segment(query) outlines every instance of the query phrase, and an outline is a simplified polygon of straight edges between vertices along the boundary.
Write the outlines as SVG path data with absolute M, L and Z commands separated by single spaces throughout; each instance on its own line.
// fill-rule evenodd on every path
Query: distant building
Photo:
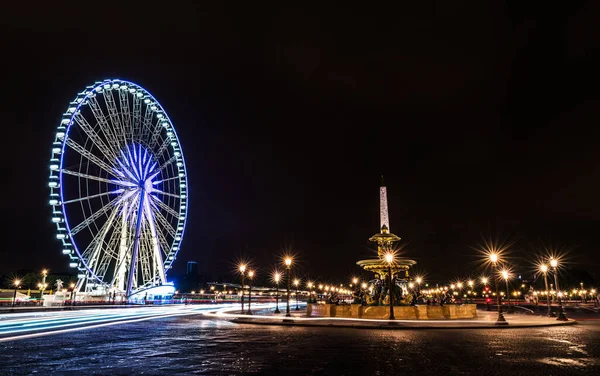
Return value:
M 198 269 L 198 263 L 195 261 L 188 261 L 187 263 L 186 274 L 189 275 L 197 275 Z

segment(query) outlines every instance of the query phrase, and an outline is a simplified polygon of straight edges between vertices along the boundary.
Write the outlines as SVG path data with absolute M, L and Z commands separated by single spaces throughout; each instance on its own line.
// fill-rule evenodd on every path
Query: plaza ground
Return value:
M 598 314 L 577 317 L 578 325 L 530 328 L 464 330 L 460 329 L 402 330 L 361 330 L 345 328 L 251 325 L 194 314 L 173 316 L 20 340 L 0 342 L 0 375 L 50 374 L 63 375 L 127 375 L 134 374 L 157 375 L 163 374 L 182 375 L 278 374 L 295 375 L 382 375 L 403 374 L 446 375 L 459 374 L 482 375 L 562 375 L 599 374 L 600 368 L 600 324 Z

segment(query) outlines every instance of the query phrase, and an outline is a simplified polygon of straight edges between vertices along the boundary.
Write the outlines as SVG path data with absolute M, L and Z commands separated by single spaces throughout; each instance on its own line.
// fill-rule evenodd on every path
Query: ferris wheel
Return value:
M 62 240 L 62 253 L 70 257 L 70 267 L 78 269 L 78 281 L 76 289 L 92 293 L 119 293 L 129 297 L 137 292 L 167 283 L 166 275 L 176 258 L 183 237 L 187 211 L 187 176 L 181 146 L 173 125 L 162 106 L 149 92 L 134 83 L 113 78 L 87 87 L 69 105 L 56 131 L 50 161 L 50 204 L 53 209 L 52 221 L 57 225 L 57 239 Z

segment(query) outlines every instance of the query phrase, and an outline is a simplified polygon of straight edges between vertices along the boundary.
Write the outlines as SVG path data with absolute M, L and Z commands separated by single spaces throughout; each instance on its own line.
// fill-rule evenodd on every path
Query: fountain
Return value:
M 416 263 L 416 261 L 396 255 L 396 243 L 402 239 L 390 231 L 387 198 L 387 190 L 382 178 L 380 189 L 380 232 L 368 239 L 377 244 L 377 250 L 378 258 L 361 260 L 356 263 L 365 270 L 374 274 L 374 279 L 370 281 L 368 289 L 361 286 L 355 286 L 357 294 L 355 304 L 347 305 L 338 305 L 328 299 L 328 304 L 319 304 L 311 303 L 307 305 L 307 317 L 346 317 L 372 319 L 385 319 L 392 318 L 404 320 L 453 319 L 464 319 L 476 317 L 476 304 L 431 305 L 419 304 L 412 294 L 418 295 L 420 291 L 409 288 L 410 276 L 409 271 Z M 393 297 L 393 305 L 389 307 L 390 290 Z M 390 315 L 393 309 L 394 316 Z M 390 273 L 392 277 L 390 283 Z
M 416 261 L 401 257 L 395 256 L 391 267 L 385 259 L 385 255 L 395 250 L 394 243 L 400 242 L 401 238 L 390 231 L 387 197 L 387 191 L 382 175 L 380 189 L 380 232 L 369 238 L 369 240 L 377 244 L 378 258 L 357 261 L 357 264 L 365 270 L 374 273 L 375 279 L 371 282 L 370 293 L 367 298 L 371 304 L 383 304 L 387 298 L 382 292 L 380 285 L 385 285 L 388 279 L 389 271 L 391 270 L 395 287 L 401 290 L 394 295 L 400 298 L 408 293 L 409 273 L 409 269 L 416 264 Z M 399 299 L 394 300 L 399 303 L 400 299 Z

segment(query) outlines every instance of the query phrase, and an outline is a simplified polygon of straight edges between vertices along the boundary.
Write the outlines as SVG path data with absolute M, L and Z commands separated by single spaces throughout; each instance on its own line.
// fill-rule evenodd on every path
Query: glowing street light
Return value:
M 73 307 L 74 303 L 74 300 L 76 292 L 75 291 L 75 283 L 70 283 L 71 295 L 71 304 Z
M 43 269 L 41 272 L 41 273 L 43 277 L 42 282 L 39 286 L 41 285 L 42 287 L 40 287 L 40 299 L 42 299 L 46 284 L 46 278 L 48 274 L 48 270 L 47 269 Z M 42 289 L 43 288 L 43 291 Z
M 554 317 L 554 316 L 551 311 L 550 295 L 549 293 L 547 277 L 548 267 L 546 264 L 542 264 L 541 266 L 540 264 L 540 270 L 543 274 L 544 278 L 546 292 L 547 302 L 547 316 L 550 317 Z
M 243 263 L 239 265 L 239 271 L 241 275 L 241 298 L 240 296 L 241 302 L 241 311 L 243 315 L 245 313 L 244 308 L 244 296 L 245 278 L 246 264 Z
M 251 271 L 248 271 L 248 276 L 250 280 L 249 285 L 248 307 L 247 315 L 252 315 L 251 306 L 251 302 L 252 286 L 252 282 L 254 275 L 255 274 L 253 270 L 249 270 Z
M 559 321 L 568 321 L 568 320 L 563 310 L 562 301 L 558 283 L 558 279 L 557 274 L 558 263 L 557 259 L 551 257 L 550 261 L 550 265 L 552 266 L 554 274 L 555 284 L 556 289 L 557 293 L 557 297 L 559 306 L 559 311 L 557 319 Z
M 473 280 L 469 280 L 467 283 L 471 292 L 472 294 L 473 292 L 474 282 Z M 470 303 L 473 303 L 473 296 L 471 295 Z M 469 300 L 468 301 L 469 303 Z
M 284 259 L 284 263 L 287 269 L 287 292 L 286 313 L 286 317 L 291 317 L 290 308 L 290 289 L 291 277 L 290 275 L 291 271 L 292 259 L 291 257 L 287 257 Z
M 499 291 L 498 286 L 498 279 L 494 277 L 495 283 L 497 300 L 498 310 L 498 314 L 497 319 L 495 323 L 495 325 L 508 325 L 504 317 L 501 304 Z M 494 253 L 490 253 L 489 255 L 489 259 L 491 262 L 493 266 L 494 272 L 497 273 L 496 265 L 499 259 L 498 254 Z
M 298 301 L 299 297 L 298 296 L 298 289 L 300 281 L 297 279 L 296 278 L 293 282 L 296 290 L 296 306 L 295 310 L 297 311 L 299 310 Z
M 394 257 L 393 253 L 389 252 L 385 254 L 385 260 L 388 264 L 389 289 L 388 291 L 389 299 L 390 312 L 389 317 L 390 321 L 395 319 L 394 313 L 393 302 L 393 296 L 392 275 L 392 270 L 391 266 L 394 261 Z
M 511 312 L 510 297 L 508 281 L 509 279 L 509 274 L 508 270 L 504 269 L 501 272 L 502 277 L 505 281 L 506 285 L 507 307 L 507 312 Z
M 14 287 L 15 286 L 13 298 L 12 305 L 13 308 L 15 306 L 16 298 L 17 291 L 21 283 L 22 282 L 18 279 L 15 279 L 13 282 Z
M 277 271 L 275 271 L 273 275 L 273 280 L 275 281 L 276 285 L 276 308 L 274 312 L 275 313 L 280 313 L 280 311 L 278 307 L 279 295 L 279 285 L 281 277 L 281 274 Z
M 309 296 L 308 303 L 313 303 L 313 289 L 314 285 L 313 282 L 309 282 L 311 281 L 307 282 L 307 287 L 309 291 Z M 316 301 L 315 302 L 316 304 Z

